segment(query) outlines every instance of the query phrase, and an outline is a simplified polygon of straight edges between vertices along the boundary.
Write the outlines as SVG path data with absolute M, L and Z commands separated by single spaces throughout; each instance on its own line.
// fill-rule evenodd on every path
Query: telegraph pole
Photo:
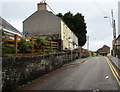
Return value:
M 87 50 L 89 50 L 89 36 L 87 36 Z
M 113 43 L 112 41 L 113 49 L 113 56 L 116 56 L 116 27 L 115 20 L 113 16 L 114 16 L 113 13 L 113 9 L 111 9 L 112 21 L 113 34 Z

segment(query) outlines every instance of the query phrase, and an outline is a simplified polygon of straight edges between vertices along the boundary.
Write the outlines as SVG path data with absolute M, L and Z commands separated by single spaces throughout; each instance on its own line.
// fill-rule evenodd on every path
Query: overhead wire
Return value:
M 43 0 L 40 2 L 45 3 L 46 3 L 46 4 L 51 11 L 55 14 L 56 14 L 54 11 L 46 2 L 46 0 Z
M 96 6 L 101 12 L 102 14 L 106 16 L 106 14 L 101 7 L 97 4 L 95 0 L 92 0 L 93 2 Z
M 101 12 L 104 16 L 105 18 L 106 16 L 109 20 L 111 27 L 112 25 L 109 15 L 108 17 L 107 15 L 103 10 L 100 6 L 99 8 L 99 5 L 94 1 L 96 0 L 92 0 L 93 2 L 96 6 Z
M 49 9 L 55 14 L 56 14 L 54 10 L 46 3 Z

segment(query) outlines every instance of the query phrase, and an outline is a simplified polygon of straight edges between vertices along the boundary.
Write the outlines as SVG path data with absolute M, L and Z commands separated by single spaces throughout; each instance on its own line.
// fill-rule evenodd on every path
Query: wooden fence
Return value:
M 15 55 L 23 55 L 23 53 L 17 53 L 19 52 L 18 48 L 18 44 L 21 38 L 26 39 L 26 41 L 32 44 L 33 45 L 35 44 L 36 38 L 32 38 L 24 37 L 16 35 L 13 35 L 6 33 L 3 34 L 2 42 L 11 42 L 14 44 L 7 44 L 4 46 L 15 47 Z M 33 55 L 34 54 L 41 54 L 39 53 L 34 53 L 37 51 L 47 52 L 49 49 L 53 51 L 54 50 L 58 50 L 59 47 L 58 44 L 59 46 L 58 42 L 48 41 L 44 41 L 44 46 L 39 47 L 42 49 L 38 50 L 35 50 L 33 46 L 32 49 L 31 48 L 32 52 L 31 50 L 32 53 L 28 53 Z M 11 38 L 9 39 L 5 39 L 5 37 Z

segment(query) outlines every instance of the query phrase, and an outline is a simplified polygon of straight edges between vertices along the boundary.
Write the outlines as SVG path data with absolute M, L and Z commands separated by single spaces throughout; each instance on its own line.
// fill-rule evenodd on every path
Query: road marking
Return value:
M 113 65 L 110 61 L 109 58 L 108 60 L 114 71 L 118 77 L 119 79 L 120 77 L 117 71 Z
M 108 58 L 106 56 L 106 61 L 110 68 L 114 76 L 117 81 L 119 86 L 120 86 L 119 75 L 114 67 Z
M 110 63 L 114 71 L 118 77 L 119 79 L 120 77 L 117 71 L 114 66 L 113 66 L 111 62 Z

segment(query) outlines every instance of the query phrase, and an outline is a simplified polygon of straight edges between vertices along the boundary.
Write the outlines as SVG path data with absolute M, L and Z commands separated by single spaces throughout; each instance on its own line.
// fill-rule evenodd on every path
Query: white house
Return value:
M 65 23 L 61 20 L 61 38 L 63 42 L 63 49 L 67 49 L 65 48 L 70 49 L 74 49 L 78 48 L 78 39 L 74 33 L 69 29 Z

